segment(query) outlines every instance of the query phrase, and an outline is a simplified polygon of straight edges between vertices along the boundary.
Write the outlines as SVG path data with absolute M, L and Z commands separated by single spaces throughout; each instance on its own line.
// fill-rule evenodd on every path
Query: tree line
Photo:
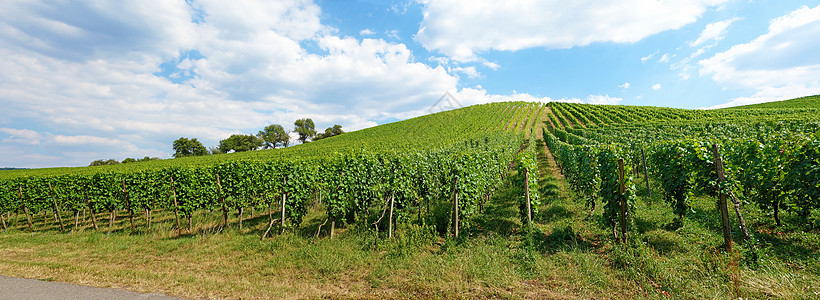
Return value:
M 298 141 L 305 143 L 343 134 L 342 126 L 337 124 L 332 127 L 328 127 L 324 133 L 317 133 L 313 120 L 309 118 L 295 120 L 293 130 L 289 132 L 282 125 L 276 124 L 272 124 L 267 126 L 254 135 L 235 134 L 225 139 L 220 141 L 218 146 L 207 149 L 195 138 L 189 139 L 183 137 L 173 142 L 173 148 L 175 152 L 174 157 L 197 156 L 234 152 L 238 152 L 251 151 L 259 149 L 273 149 L 279 147 L 288 147 L 291 142 L 290 132 L 298 133 Z
M 305 143 L 343 134 L 342 126 L 337 124 L 331 127 L 326 128 L 323 133 L 318 133 L 315 128 L 315 124 L 311 118 L 305 118 L 294 121 L 294 130 L 288 131 L 280 124 L 272 124 L 265 127 L 255 135 L 234 134 L 227 138 L 220 141 L 218 145 L 207 149 L 197 138 L 190 138 L 181 137 L 172 143 L 175 158 L 191 156 L 200 156 L 233 152 L 253 151 L 259 149 L 272 149 L 280 147 L 288 147 L 291 143 L 290 132 L 298 133 L 298 142 Z M 142 159 L 127 158 L 121 162 L 113 159 L 93 161 L 89 166 L 97 166 L 146 161 L 160 159 L 146 157 Z

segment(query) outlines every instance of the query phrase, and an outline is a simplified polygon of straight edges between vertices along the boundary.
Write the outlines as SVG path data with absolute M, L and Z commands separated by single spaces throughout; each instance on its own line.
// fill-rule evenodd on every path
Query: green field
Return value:
M 708 111 L 665 108 L 554 103 L 492 103 L 433 114 L 353 132 L 290 148 L 144 162 L 113 166 L 0 171 L 0 208 L 4 231 L 0 236 L 0 274 L 132 289 L 195 298 L 309 298 L 332 297 L 373 298 L 755 298 L 817 299 L 820 295 L 820 130 L 820 97 L 814 96 L 767 104 Z M 728 202 L 730 251 L 725 243 L 718 199 Z M 718 177 L 713 150 L 719 154 L 724 178 Z M 742 215 L 749 237 L 739 228 Z

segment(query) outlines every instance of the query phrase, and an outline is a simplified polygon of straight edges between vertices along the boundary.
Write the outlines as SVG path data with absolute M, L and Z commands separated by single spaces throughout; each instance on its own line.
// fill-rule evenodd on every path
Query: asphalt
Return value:
M 132 292 L 124 290 L 92 287 L 66 283 L 43 281 L 35 279 L 30 279 L 0 276 L 0 299 L 13 299 L 18 300 L 37 299 L 62 299 L 69 300 L 78 299 L 89 300 L 102 299 L 125 300 L 158 300 L 181 299 L 153 293 L 147 294 Z

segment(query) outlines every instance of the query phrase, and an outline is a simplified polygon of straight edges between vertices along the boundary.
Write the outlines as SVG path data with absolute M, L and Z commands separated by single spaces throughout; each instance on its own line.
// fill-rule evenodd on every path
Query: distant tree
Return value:
M 133 158 L 127 158 L 122 161 L 123 164 L 128 163 L 132 163 L 137 162 L 139 161 Z
M 302 142 L 302 143 L 306 143 L 308 139 L 311 139 L 316 136 L 315 125 L 311 118 L 306 118 L 304 119 L 299 119 L 294 123 L 295 127 L 294 132 L 299 134 L 298 140 Z
M 235 134 L 224 140 L 220 141 L 219 147 L 219 151 L 223 153 L 227 153 L 232 150 L 236 152 L 250 151 L 255 150 L 261 147 L 264 143 L 262 140 L 253 135 L 241 135 Z
M 343 134 L 344 132 L 341 125 L 336 124 L 332 127 L 330 127 L 326 128 L 325 132 L 320 134 L 318 134 L 312 139 L 315 141 L 325 138 L 326 138 Z
M 266 127 L 257 134 L 257 137 L 263 141 L 265 149 L 274 148 L 278 146 L 287 147 L 290 140 L 290 136 L 286 130 L 282 126 L 277 124 L 273 124 Z
M 189 139 L 182 137 L 173 142 L 173 148 L 175 152 L 174 157 L 199 156 L 208 155 L 208 150 L 195 138 Z
M 120 162 L 116 160 L 112 159 L 105 160 L 99 159 L 101 160 L 96 160 L 92 162 L 91 163 L 89 166 L 96 166 L 111 165 L 120 164 Z
M 151 157 L 145 156 L 144 158 L 136 160 L 139 162 L 147 161 L 160 160 L 160 158 L 158 157 Z
M 209 150 L 210 154 L 214 155 L 216 154 L 220 154 L 224 153 L 219 149 L 219 146 L 213 146 L 209 148 Z

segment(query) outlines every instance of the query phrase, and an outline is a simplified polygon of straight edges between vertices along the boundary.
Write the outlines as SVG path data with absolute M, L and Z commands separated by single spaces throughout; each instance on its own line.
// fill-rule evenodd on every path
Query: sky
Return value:
M 436 104 L 441 97 L 463 106 L 500 101 L 560 101 L 599 104 L 646 105 L 694 109 L 734 106 L 820 94 L 820 3 L 814 1 L 688 0 L 665 1 L 647 0 L 502 1 L 486 0 L 275 0 L 161 0 L 75 1 L 0 0 L 0 167 L 28 167 L 87 166 L 92 160 L 150 157 L 171 158 L 173 141 L 181 137 L 196 138 L 209 148 L 233 134 L 255 134 L 268 124 L 280 124 L 291 130 L 296 119 L 312 117 L 319 132 L 338 123 L 348 132 L 421 115 L 437 109 Z

